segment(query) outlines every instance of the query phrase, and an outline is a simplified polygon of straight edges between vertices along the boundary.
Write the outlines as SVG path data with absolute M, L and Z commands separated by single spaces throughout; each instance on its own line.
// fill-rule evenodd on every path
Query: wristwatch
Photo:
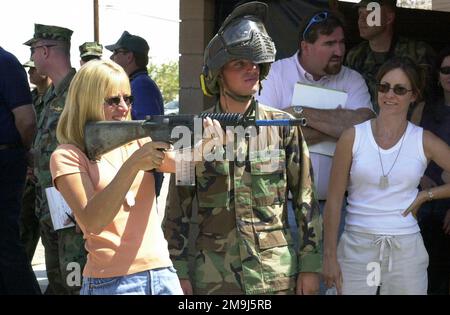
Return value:
M 293 106 L 293 109 L 294 113 L 299 114 L 297 115 L 302 115 L 303 111 L 303 107 L 301 106 Z

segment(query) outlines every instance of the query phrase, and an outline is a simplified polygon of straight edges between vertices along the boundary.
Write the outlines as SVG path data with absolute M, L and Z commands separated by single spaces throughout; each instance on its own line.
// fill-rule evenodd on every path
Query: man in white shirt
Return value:
M 305 21 L 300 33 L 299 50 L 291 57 L 279 60 L 272 64 L 268 77 L 261 83 L 262 87 L 261 94 L 256 97 L 260 103 L 284 110 L 298 117 L 305 117 L 307 121 L 307 127 L 301 127 L 309 146 L 324 141 L 337 141 L 343 131 L 352 126 L 374 117 L 368 89 L 363 77 L 357 72 L 342 65 L 345 54 L 345 41 L 343 24 L 338 18 L 328 11 L 321 11 Z M 347 92 L 348 97 L 346 103 L 340 108 L 332 110 L 322 110 L 291 105 L 294 87 L 297 82 L 306 83 Z M 325 201 L 332 161 L 332 157 L 315 153 L 310 153 L 314 172 L 314 179 L 317 193 L 322 207 Z

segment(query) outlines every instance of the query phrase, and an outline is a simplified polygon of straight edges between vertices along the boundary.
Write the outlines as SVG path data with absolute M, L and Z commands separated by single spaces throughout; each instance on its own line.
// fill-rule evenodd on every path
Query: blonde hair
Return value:
M 82 66 L 74 77 L 70 85 L 64 108 L 59 120 L 56 131 L 57 139 L 60 144 L 73 144 L 85 152 L 84 137 L 84 128 L 86 123 L 90 121 L 100 121 L 105 120 L 104 109 L 105 98 L 112 96 L 118 95 L 119 93 L 130 94 L 130 86 L 129 79 L 122 67 L 109 60 L 93 60 Z

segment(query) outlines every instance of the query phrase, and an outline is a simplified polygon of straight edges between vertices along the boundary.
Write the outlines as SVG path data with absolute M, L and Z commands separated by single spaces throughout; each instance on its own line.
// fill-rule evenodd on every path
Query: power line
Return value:
M 104 6 L 105 10 L 113 10 L 127 13 L 150 18 L 164 21 L 174 23 L 178 23 L 181 21 L 179 20 L 171 19 L 145 14 L 138 12 L 130 11 L 122 9 L 117 8 L 112 5 L 108 5 Z

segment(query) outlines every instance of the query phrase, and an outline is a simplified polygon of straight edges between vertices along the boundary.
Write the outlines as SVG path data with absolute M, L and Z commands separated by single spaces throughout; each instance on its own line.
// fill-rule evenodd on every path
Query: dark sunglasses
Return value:
M 122 53 L 124 54 L 129 52 L 129 50 L 123 49 L 117 49 L 115 50 L 114 50 L 112 55 L 114 55 L 112 56 L 119 54 L 117 53 Z
M 313 16 L 307 25 L 303 32 L 303 40 L 305 40 L 306 35 L 311 27 L 315 24 L 325 21 L 329 16 L 329 12 L 325 11 L 321 12 L 320 12 Z
M 406 94 L 413 90 L 410 90 L 398 84 L 391 88 L 390 84 L 388 83 L 378 83 L 377 86 L 378 92 L 383 93 L 387 93 L 392 89 L 395 94 L 401 96 Z
M 111 106 L 116 105 L 114 106 L 119 106 L 121 101 L 121 97 L 120 96 L 116 96 L 114 97 L 106 98 L 105 101 L 105 103 Z M 122 96 L 123 99 L 127 106 L 130 106 L 133 102 L 134 98 L 131 94 L 130 96 Z
M 446 67 L 441 67 L 439 71 L 440 71 L 441 74 L 448 75 L 450 74 L 450 66 L 444 66 Z
M 32 56 L 37 48 L 46 47 L 53 47 L 58 45 L 41 45 L 39 46 L 30 47 L 31 54 Z

